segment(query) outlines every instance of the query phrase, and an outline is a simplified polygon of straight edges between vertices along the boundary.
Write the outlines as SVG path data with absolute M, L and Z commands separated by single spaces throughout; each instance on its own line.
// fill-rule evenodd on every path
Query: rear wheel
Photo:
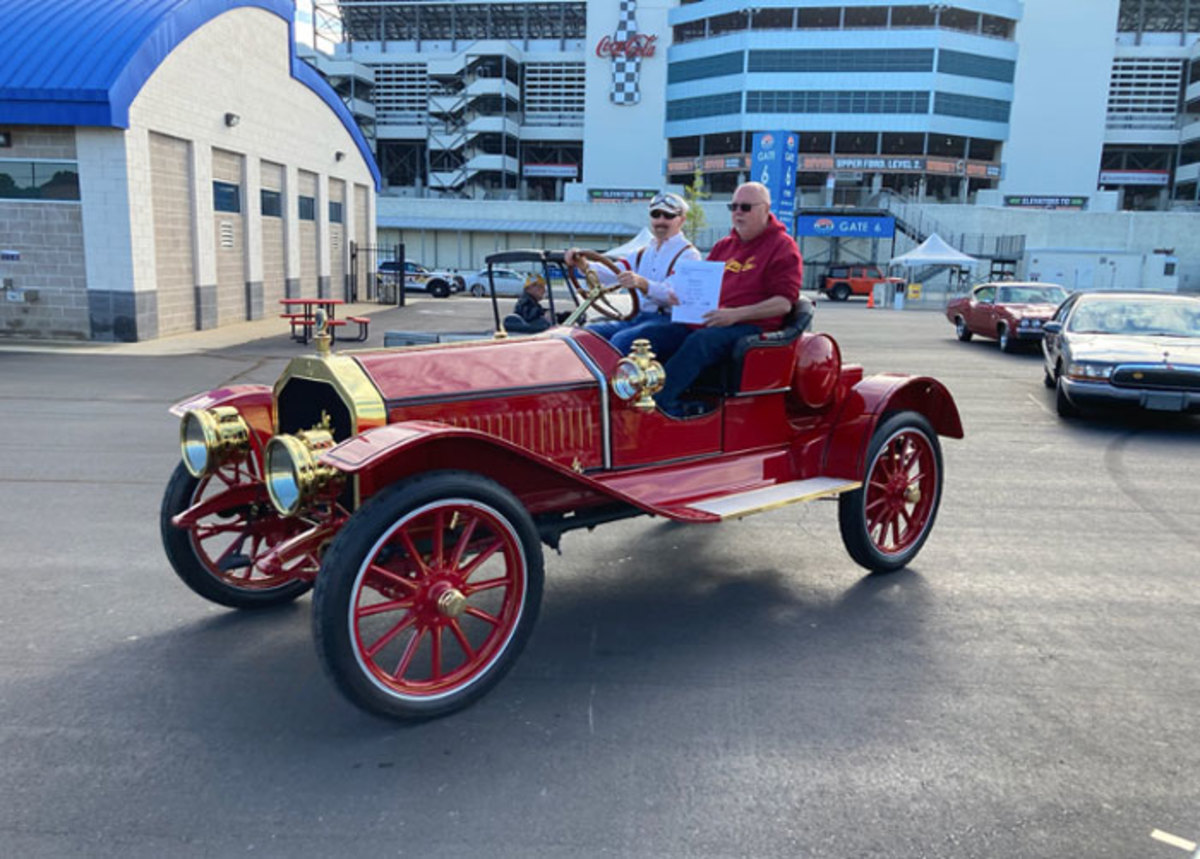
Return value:
M 167 485 L 160 511 L 160 530 L 165 552 L 176 574 L 191 590 L 215 603 L 238 609 L 263 608 L 289 602 L 308 591 L 319 563 L 315 557 L 303 557 L 281 573 L 267 574 L 257 564 L 273 547 L 309 527 L 303 520 L 280 517 L 266 497 L 254 503 L 237 502 L 221 508 L 219 497 L 260 482 L 249 462 L 226 465 L 213 474 L 195 479 L 180 462 Z M 176 527 L 171 521 L 174 516 L 200 503 L 212 500 L 219 502 L 212 512 L 187 527 Z
M 839 496 L 839 526 L 846 549 L 858 564 L 875 572 L 888 572 L 902 568 L 912 561 L 921 549 L 933 525 L 940 501 L 942 482 L 942 454 L 936 434 L 926 417 L 914 412 L 900 412 L 887 418 L 877 427 L 869 446 L 863 488 Z
M 421 719 L 442 715 L 469 705 L 490 690 L 512 666 L 529 637 L 539 609 L 543 583 L 543 560 L 536 528 L 522 504 L 500 485 L 472 473 L 445 471 L 409 480 L 383 492 L 358 511 L 336 537 L 326 556 L 314 595 L 314 631 L 321 662 L 339 689 L 354 703 L 369 711 L 392 718 Z
M 838 283 L 833 286 L 830 292 L 832 299 L 839 301 L 846 301 L 851 294 L 851 290 L 849 285 L 845 283 Z
M 969 342 L 972 338 L 973 334 L 968 327 L 963 317 L 959 316 L 955 320 L 955 328 L 957 339 L 963 342 Z

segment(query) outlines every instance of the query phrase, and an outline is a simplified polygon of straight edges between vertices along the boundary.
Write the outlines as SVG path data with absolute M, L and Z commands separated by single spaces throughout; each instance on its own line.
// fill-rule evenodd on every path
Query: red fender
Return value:
M 958 410 L 951 394 L 941 383 L 931 377 L 916 377 L 897 374 L 878 374 L 862 380 L 850 390 L 845 398 L 824 452 L 822 474 L 856 480 L 862 479 L 866 466 L 865 458 L 870 440 L 883 415 L 900 411 L 914 411 L 926 417 L 939 435 L 961 439 L 964 434 Z
M 170 406 L 169 412 L 180 419 L 187 411 L 225 406 L 235 407 L 252 432 L 251 450 L 260 465 L 262 453 L 266 444 L 274 434 L 273 391 L 269 385 L 234 385 L 198 394 Z
M 653 514 L 681 521 L 715 521 L 719 518 L 696 511 L 694 516 L 648 503 L 608 486 L 599 481 L 501 439 L 474 430 L 430 421 L 405 421 L 371 429 L 324 452 L 318 460 L 357 477 L 362 500 L 409 476 L 436 470 L 466 470 L 486 476 L 515 493 L 532 515 L 546 511 L 576 510 L 619 502 Z

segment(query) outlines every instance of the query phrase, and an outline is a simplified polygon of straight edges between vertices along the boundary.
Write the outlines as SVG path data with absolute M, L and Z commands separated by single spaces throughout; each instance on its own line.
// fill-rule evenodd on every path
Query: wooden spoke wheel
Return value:
M 630 320 L 638 315 L 640 306 L 639 290 L 632 288 L 626 288 L 616 284 L 604 286 L 586 262 L 596 262 L 618 275 L 620 268 L 605 256 L 594 251 L 582 250 L 577 253 L 575 258 L 584 260 L 583 265 L 564 266 L 568 283 L 578 303 L 591 307 L 604 316 L 616 320 Z M 631 301 L 631 309 L 627 312 L 620 309 L 609 300 L 609 295 L 623 289 L 629 293 Z M 580 282 L 576 269 L 582 270 L 585 282 Z
M 235 608 L 262 608 L 290 601 L 309 590 L 319 561 L 311 555 L 299 558 L 276 573 L 266 573 L 258 563 L 272 548 L 310 527 L 308 521 L 280 517 L 264 492 L 253 491 L 262 486 L 254 459 L 228 465 L 202 478 L 193 477 L 180 462 L 166 488 L 160 512 L 160 529 L 165 551 L 175 572 L 196 593 L 216 603 Z M 176 527 L 171 518 L 198 505 L 205 505 L 205 513 L 187 527 Z
M 846 548 L 857 563 L 873 571 L 886 572 L 904 567 L 918 554 L 932 527 L 940 500 L 942 477 L 942 455 L 936 433 L 924 417 L 913 412 L 902 412 L 885 419 L 876 430 L 869 447 L 863 488 L 839 497 L 839 525 Z
M 530 634 L 540 603 L 543 579 L 542 551 L 533 522 L 518 500 L 499 485 L 477 475 L 461 472 L 441 472 L 404 482 L 380 494 L 354 515 L 328 550 L 314 596 L 314 630 L 323 664 L 339 689 L 361 708 L 401 720 L 427 718 L 458 710 L 480 698 L 511 668 Z

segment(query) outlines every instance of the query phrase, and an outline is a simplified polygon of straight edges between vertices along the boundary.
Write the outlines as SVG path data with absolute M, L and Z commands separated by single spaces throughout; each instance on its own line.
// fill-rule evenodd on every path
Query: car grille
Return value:
M 1200 367 L 1192 366 L 1169 366 L 1160 365 L 1123 365 L 1116 368 L 1111 377 L 1111 384 L 1122 387 L 1149 388 L 1179 390 L 1200 390 Z

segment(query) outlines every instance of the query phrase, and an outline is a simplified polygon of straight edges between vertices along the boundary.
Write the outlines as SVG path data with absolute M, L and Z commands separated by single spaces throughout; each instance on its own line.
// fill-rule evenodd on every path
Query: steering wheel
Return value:
M 601 264 L 615 274 L 620 272 L 619 267 L 602 254 L 588 250 L 582 250 L 574 255 L 576 263 L 574 266 L 564 266 L 567 280 L 579 304 L 577 309 L 565 323 L 572 324 L 589 306 L 610 319 L 624 321 L 632 319 L 639 314 L 639 289 L 623 287 L 619 284 L 603 285 L 587 261 L 591 261 Z M 608 295 L 625 288 L 631 296 L 631 310 L 625 314 L 608 300 Z M 576 273 L 576 268 L 584 273 L 585 284 L 581 284 Z

